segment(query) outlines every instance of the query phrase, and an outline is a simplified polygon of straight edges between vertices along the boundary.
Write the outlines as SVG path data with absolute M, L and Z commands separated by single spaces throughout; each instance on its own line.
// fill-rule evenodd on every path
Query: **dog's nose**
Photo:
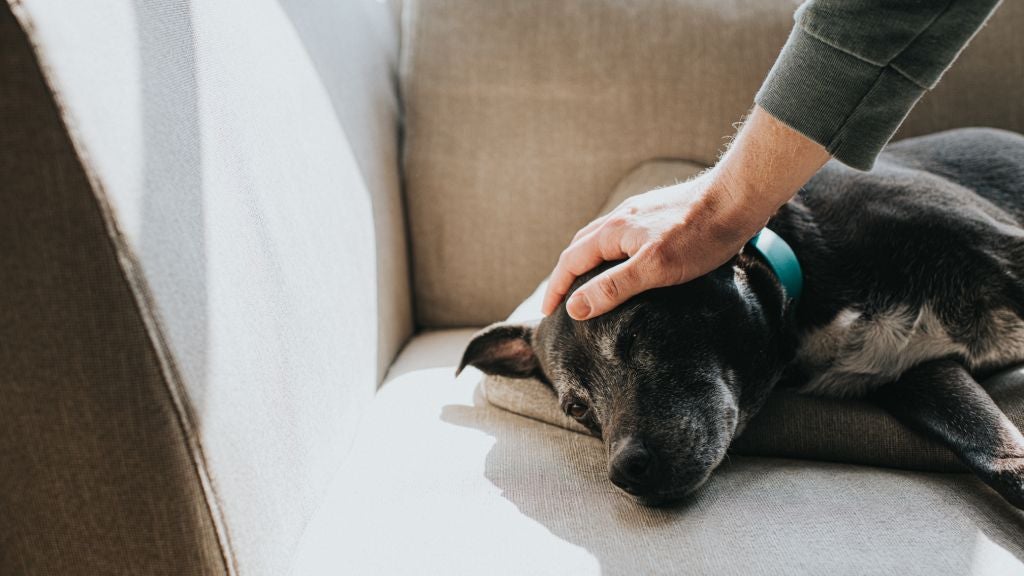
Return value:
M 611 461 L 609 476 L 612 483 L 626 491 L 633 494 L 641 494 L 653 486 L 656 464 L 654 456 L 646 447 L 642 441 L 634 437 L 628 437 L 619 442 Z

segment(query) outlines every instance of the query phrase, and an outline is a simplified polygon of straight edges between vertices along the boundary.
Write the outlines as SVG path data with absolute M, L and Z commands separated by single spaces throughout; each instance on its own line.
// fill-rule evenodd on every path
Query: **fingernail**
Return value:
M 591 311 L 591 306 L 585 294 L 581 293 L 575 293 L 570 299 L 567 305 L 567 309 L 572 308 L 569 311 L 571 316 L 578 320 L 586 320 Z

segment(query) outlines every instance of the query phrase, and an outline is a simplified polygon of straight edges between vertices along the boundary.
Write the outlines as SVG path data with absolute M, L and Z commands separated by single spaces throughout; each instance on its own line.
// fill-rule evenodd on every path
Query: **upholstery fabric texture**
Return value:
M 83 564 L 58 573 L 214 573 L 207 565 L 242 574 L 287 574 L 295 544 L 349 448 L 359 421 L 393 356 L 412 329 L 397 167 L 398 112 L 393 77 L 399 32 L 392 5 L 372 0 L 278 4 L 275 0 L 200 2 L 156 0 L 85 3 L 25 0 L 9 4 L 28 36 L 51 92 L 13 93 L 64 122 L 82 165 L 74 181 L 81 198 L 42 218 L 31 204 L 63 190 L 70 149 L 55 172 L 45 155 L 19 152 L 28 127 L 5 135 L 4 170 L 11 170 L 20 197 L 3 216 L 35 236 L 7 236 L 25 259 L 36 250 L 35 279 L 71 292 L 75 277 L 59 259 L 34 245 L 45 241 L 86 244 L 84 227 L 108 218 L 87 240 L 109 249 L 79 256 L 114 279 L 82 269 L 81 295 L 63 301 L 39 288 L 4 300 L 4 347 L 16 354 L 4 372 L 5 405 L 18 429 L 2 443 L 21 441 L 19 474 L 4 465 L 5 498 L 25 499 L 25 504 L 1 512 L 20 546 L 0 545 L 6 555 L 30 546 L 30 526 L 54 544 L 37 546 L 55 564 L 90 554 L 110 567 Z M 62 356 L 28 329 L 46 319 L 53 331 L 64 309 L 73 307 L 66 337 L 81 348 Z M 84 463 L 62 467 L 57 459 L 33 458 L 34 442 L 53 442 L 52 450 L 66 450 L 72 436 Z M 165 551 L 147 539 L 147 529 L 167 531 Z M 160 377 L 163 365 L 164 388 L 142 388 L 139 379 Z M 177 412 L 153 399 L 159 391 L 176 399 Z M 41 412 L 59 393 L 55 383 L 77 390 Z M 131 324 L 126 306 L 133 305 L 147 328 Z M 74 403 L 109 402 L 111 407 L 73 410 Z M 119 409 L 140 423 L 116 427 Z M 123 568 L 118 562 L 140 562 L 141 569 Z M 70 492 L 64 501 L 53 496 L 58 488 Z M 125 514 L 121 525 L 106 515 Z M 175 557 L 188 537 L 190 549 Z M 117 288 L 123 302 L 106 293 Z M 140 522 L 155 515 L 152 528 Z
M 378 364 L 378 381 L 382 378 L 401 347 L 412 334 L 413 325 L 407 241 L 403 202 L 401 194 L 398 143 L 401 111 L 397 92 L 398 26 L 399 3 L 364 0 L 340 2 L 333 0 L 281 0 L 280 4 L 295 27 L 328 95 L 352 148 L 352 153 L 372 204 L 377 258 Z M 343 246 L 333 250 L 339 257 L 344 255 Z
M 482 325 L 505 318 L 552 269 L 560 251 L 601 205 L 618 180 L 638 164 L 655 158 L 677 158 L 710 165 L 746 111 L 791 30 L 796 3 L 791 0 L 598 0 L 592 1 L 408 0 L 404 16 L 400 74 L 406 117 L 404 160 L 417 320 L 427 327 Z M 1024 132 L 1024 34 L 1024 2 L 1004 2 L 933 91 L 923 97 L 896 137 L 910 136 L 959 126 L 982 125 Z
M 62 123 L 25 35 L 5 3 L 0 10 L 0 187 L 4 205 L 0 211 L 0 575 L 146 574 L 150 575 L 227 574 L 227 568 L 186 434 L 129 284 L 125 278 L 99 206 Z
M 730 451 L 737 454 L 802 458 L 876 465 L 922 470 L 963 470 L 963 466 L 947 448 L 911 430 L 880 409 L 863 401 L 835 399 L 802 395 L 790 390 L 776 390 L 766 405 L 734 442 Z M 556 395 L 548 386 L 537 380 L 487 376 L 482 385 L 483 394 L 493 404 L 515 413 L 585 434 L 589 432 L 559 410 Z M 617 187 L 600 213 L 608 212 L 629 196 L 689 178 L 700 168 L 689 162 L 662 160 L 643 164 L 627 176 Z M 1010 419 L 1020 428 L 1024 429 L 1024 368 L 1016 368 L 990 378 L 984 385 Z M 509 316 L 509 321 L 524 322 L 538 321 L 542 316 L 540 311 L 546 280 Z
M 322 506 L 309 525 L 296 557 L 295 575 L 360 574 L 631 575 L 642 574 L 790 575 L 795 574 L 929 576 L 936 574 L 1024 575 L 1024 516 L 969 474 L 927 473 L 820 462 L 732 456 L 694 496 L 671 508 L 642 508 L 608 481 L 605 448 L 599 440 L 491 407 L 476 391 L 482 374 L 471 367 L 454 379 L 454 368 L 473 330 L 450 330 L 418 334 L 402 352 L 360 430 L 346 473 L 335 477 Z

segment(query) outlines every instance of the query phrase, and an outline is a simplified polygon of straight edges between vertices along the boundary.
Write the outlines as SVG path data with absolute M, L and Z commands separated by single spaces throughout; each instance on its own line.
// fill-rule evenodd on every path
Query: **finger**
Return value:
M 545 315 L 549 315 L 555 310 L 566 294 L 577 277 L 602 262 L 594 233 L 591 234 L 570 245 L 563 251 L 550 277 L 542 311 Z
M 569 290 L 575 279 L 605 261 L 627 257 L 617 246 L 616 232 L 605 228 L 598 228 L 571 245 L 562 253 L 556 266 L 551 275 L 541 312 L 551 314 Z
M 556 277 L 562 278 L 563 277 L 559 272 L 558 264 L 551 275 L 542 303 L 541 311 L 545 315 L 550 315 L 557 307 L 561 302 L 576 276 L 571 276 L 566 283 L 563 279 L 557 286 L 558 290 L 552 280 Z M 600 227 L 606 221 L 608 214 L 595 219 L 578 231 L 574 236 L 570 243 L 570 247 Z
M 544 316 L 547 316 L 554 312 L 564 296 L 564 293 L 558 293 L 552 290 L 550 283 L 545 292 L 542 303 L 541 311 Z
M 651 265 L 650 250 L 646 248 L 640 251 L 633 257 L 597 275 L 575 291 L 565 306 L 571 317 L 577 320 L 584 320 L 596 317 L 610 311 L 630 298 L 646 290 L 660 285 L 659 271 Z

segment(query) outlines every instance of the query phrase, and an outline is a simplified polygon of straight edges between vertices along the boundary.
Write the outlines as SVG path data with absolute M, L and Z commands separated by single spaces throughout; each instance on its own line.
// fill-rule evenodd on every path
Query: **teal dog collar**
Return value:
M 799 300 L 803 286 L 803 276 L 801 267 L 793 250 L 783 239 L 767 227 L 762 230 L 749 241 L 750 245 L 760 253 L 765 259 L 778 278 L 787 296 L 794 301 Z

